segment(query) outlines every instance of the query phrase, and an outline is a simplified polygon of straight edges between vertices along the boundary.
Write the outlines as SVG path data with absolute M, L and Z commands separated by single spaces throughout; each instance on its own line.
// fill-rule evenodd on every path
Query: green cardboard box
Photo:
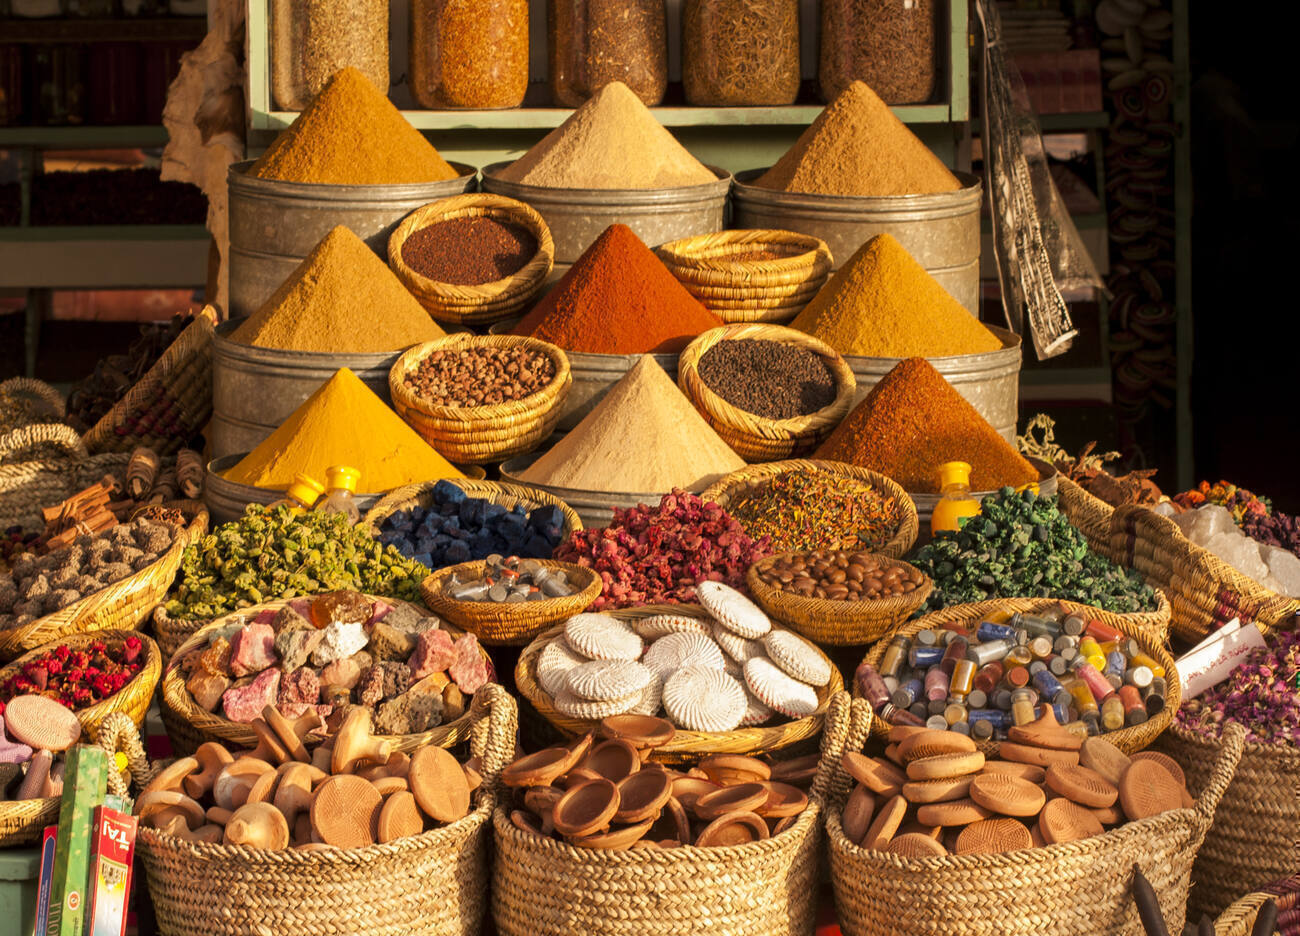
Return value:
M 105 802 L 109 757 L 102 748 L 86 745 L 77 745 L 68 753 L 63 793 L 58 822 L 58 834 L 48 924 L 46 936 L 82 936 L 85 925 L 86 904 L 88 897 L 89 868 L 94 810 Z

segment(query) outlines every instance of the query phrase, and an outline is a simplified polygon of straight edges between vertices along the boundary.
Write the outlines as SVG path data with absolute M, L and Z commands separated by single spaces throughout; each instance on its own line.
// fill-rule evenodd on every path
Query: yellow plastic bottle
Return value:
M 293 480 L 282 499 L 276 501 L 269 505 L 268 509 L 280 506 L 287 506 L 296 510 L 310 510 L 326 489 L 316 480 L 305 474 L 300 473 L 295 475 Z
M 324 513 L 343 513 L 348 517 L 349 523 L 354 525 L 360 520 L 361 514 L 355 498 L 360 472 L 351 466 L 337 465 L 328 468 L 326 474 L 327 481 L 325 497 L 318 502 L 315 509 Z
M 955 461 L 941 464 L 938 470 L 942 497 L 935 507 L 931 519 L 931 534 L 946 530 L 955 531 L 959 529 L 959 522 L 961 518 L 977 515 L 981 512 L 981 503 L 970 494 L 970 478 L 971 466 L 966 462 Z

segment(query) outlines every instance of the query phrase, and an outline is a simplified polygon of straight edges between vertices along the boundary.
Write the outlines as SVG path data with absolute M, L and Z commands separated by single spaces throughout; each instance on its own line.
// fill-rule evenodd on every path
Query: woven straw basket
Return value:
M 933 582 L 922 574 L 923 584 L 910 593 L 878 599 L 855 602 L 804 597 L 773 587 L 762 580 L 759 574 L 778 560 L 795 554 L 786 553 L 763 559 L 751 565 L 746 575 L 746 584 L 755 601 L 771 616 L 817 643 L 834 646 L 856 646 L 872 643 L 890 634 L 925 603 L 933 587 Z M 905 565 L 901 560 L 890 560 Z
M 76 431 L 64 424 L 38 424 L 24 427 L 0 437 L 0 530 L 17 525 L 29 531 L 39 531 L 46 525 L 40 510 L 58 503 L 101 480 L 104 474 L 123 472 L 129 460 L 128 453 L 89 454 Z M 15 458 L 46 446 L 62 450 L 63 456 L 43 454 L 20 461 Z
M 1047 599 L 1003 599 L 951 606 L 913 620 L 899 628 L 896 633 L 910 637 L 925 629 L 940 629 L 950 624 L 975 626 L 990 613 L 1000 610 L 1032 613 L 1057 604 L 1114 628 L 1135 639 L 1142 650 L 1164 667 L 1167 691 L 1165 708 L 1142 724 L 1105 733 L 1105 738 L 1128 754 L 1145 749 L 1169 726 L 1181 703 L 1181 689 L 1173 658 L 1165 648 L 1165 629 L 1158 622 L 1158 612 L 1148 615 L 1115 614 L 1077 603 Z M 878 667 L 889 642 L 881 640 L 867 654 L 865 662 Z M 873 722 L 872 733 L 885 738 L 890 726 L 878 719 Z M 987 754 L 995 753 L 999 746 L 997 741 L 978 741 L 979 748 Z M 1168 604 L 1162 602 L 1164 624 L 1168 623 Z
M 1112 554 L 1111 525 L 1114 508 L 1059 472 L 1057 478 L 1058 506 L 1072 524 L 1082 532 L 1092 550 L 1109 558 L 1117 558 Z
M 1111 528 L 1111 554 L 1121 563 L 1136 568 L 1151 584 L 1169 592 L 1173 613 L 1173 632 L 1180 637 L 1195 643 L 1234 618 L 1255 623 L 1264 633 L 1300 612 L 1300 599 L 1287 598 L 1263 587 L 1205 549 L 1190 542 L 1172 520 L 1143 507 L 1125 506 L 1115 510 Z
M 554 431 L 572 384 L 572 376 L 567 355 L 558 347 L 535 338 L 514 336 L 478 336 L 460 333 L 415 346 L 401 355 L 390 371 L 389 384 L 394 410 L 436 450 L 451 461 L 462 464 L 479 464 L 499 461 L 533 450 Z M 474 407 L 436 405 L 421 397 L 407 385 L 406 379 L 417 372 L 421 361 L 435 351 L 474 348 L 517 348 L 546 355 L 554 365 L 555 375 L 545 387 L 519 400 Z
M 603 584 L 599 575 L 592 570 L 575 564 L 555 561 L 540 561 L 543 566 L 564 571 L 570 583 L 581 588 L 571 596 L 524 602 L 463 601 L 452 599 L 444 593 L 445 584 L 453 573 L 469 581 L 481 576 L 486 565 L 485 561 L 475 561 L 445 568 L 430 575 L 420 585 L 421 596 L 430 610 L 475 635 L 483 644 L 522 646 L 555 623 L 586 610 L 600 594 Z
M 45 382 L 28 377 L 14 377 L 0 383 L 0 436 L 30 424 L 64 419 L 66 415 L 66 402 L 61 393 Z M 44 410 L 43 414 L 35 416 L 32 410 Z
M 254 620 L 261 612 L 282 608 L 291 599 L 280 599 L 240 610 L 211 621 L 189 638 L 167 662 L 163 675 L 160 711 L 166 731 L 174 749 L 182 755 L 192 754 L 199 745 L 208 741 L 225 742 L 237 747 L 255 747 L 258 743 L 257 737 L 249 724 L 231 721 L 217 712 L 209 712 L 198 705 L 186 687 L 180 664 L 189 653 L 206 648 L 214 631 L 235 623 Z M 448 749 L 466 738 L 471 722 L 469 711 L 459 718 L 421 733 L 397 736 L 383 736 L 392 742 L 394 751 L 409 752 L 430 743 Z M 463 633 L 452 626 L 443 626 L 453 640 Z M 488 663 L 489 675 L 493 673 L 491 661 L 480 646 L 480 653 Z M 385 598 L 389 604 L 402 605 L 397 599 Z
M 388 244 L 389 265 L 404 285 L 437 322 L 478 327 L 517 315 L 541 291 L 554 264 L 554 245 L 549 228 L 541 215 L 525 203 L 499 195 L 483 193 L 470 193 L 443 199 L 421 207 L 407 216 L 391 235 Z M 415 232 L 441 222 L 460 218 L 489 218 L 526 229 L 537 239 L 537 253 L 518 271 L 502 279 L 474 285 L 459 285 L 435 281 L 410 268 L 402 258 L 403 245 Z
M 82 439 L 90 453 L 130 452 L 138 446 L 148 446 L 161 455 L 172 454 L 203 430 L 212 414 L 211 345 L 217 314 L 213 306 L 207 306 L 187 326 L 153 366 Z
M 1291 746 L 1246 742 L 1234 779 L 1224 794 L 1192 872 L 1194 886 L 1190 899 L 1191 916 L 1198 919 L 1203 912 L 1215 917 L 1235 901 L 1278 878 L 1300 870 L 1300 752 Z M 1211 780 L 1210 768 L 1229 744 L 1226 740 L 1208 737 L 1174 724 L 1156 743 L 1156 748 L 1174 758 L 1184 770 L 1190 791 L 1198 792 Z
M 150 828 L 139 829 L 139 851 L 160 930 L 165 936 L 247 936 L 251 934 L 318 934 L 365 933 L 371 936 L 478 936 L 481 930 L 489 868 L 490 827 L 497 773 L 513 758 L 516 721 L 514 702 L 500 686 L 490 684 L 475 695 L 471 753 L 481 758 L 484 781 L 472 813 L 457 822 L 410 837 L 357 849 L 271 851 L 249 847 L 192 843 Z
M 582 523 L 575 511 L 562 501 L 542 491 L 510 483 L 469 479 L 455 479 L 453 483 L 471 497 L 483 498 L 511 510 L 517 503 L 529 510 L 542 506 L 558 506 L 564 518 L 562 537 L 567 538 L 572 532 L 583 529 Z M 399 510 L 409 510 L 417 506 L 428 509 L 432 504 L 433 490 L 437 482 L 430 481 L 408 485 L 391 491 L 373 506 L 362 520 L 376 536 L 384 519 Z
M 874 471 L 845 463 L 822 460 L 794 459 L 746 467 L 726 475 L 700 495 L 704 501 L 714 501 L 726 510 L 734 497 L 744 490 L 761 485 L 774 476 L 793 471 L 824 471 L 867 482 L 897 503 L 901 519 L 898 530 L 888 542 L 876 547 L 871 551 L 890 558 L 899 558 L 907 552 L 916 540 L 919 524 L 916 508 L 910 496 L 894 481 Z
M 655 252 L 683 287 L 726 323 L 783 322 L 793 319 L 824 285 L 831 272 L 832 256 L 825 242 L 809 235 L 773 230 L 732 230 L 687 238 L 662 245 Z M 781 255 L 777 260 L 734 260 L 729 258 L 764 249 Z
M 1273 894 L 1266 891 L 1258 891 L 1249 894 L 1229 906 L 1215 921 L 1215 936 L 1251 936 L 1259 910 L 1266 901 L 1279 899 Z M 1190 910 L 1188 916 L 1189 921 L 1195 916 Z
M 826 439 L 848 412 L 856 392 L 856 381 L 846 362 L 834 349 L 812 336 L 782 326 L 757 324 L 737 324 L 706 331 L 691 342 L 679 357 L 678 385 L 709 424 L 729 446 L 748 462 L 766 462 L 809 455 Z M 765 418 L 741 409 L 715 392 L 700 376 L 698 366 L 706 352 L 722 341 L 744 339 L 767 340 L 810 351 L 823 360 L 834 378 L 836 396 L 830 404 L 810 414 L 781 420 Z
M 205 509 L 195 501 L 173 502 L 192 517 L 188 525 L 178 533 L 168 551 L 145 568 L 57 611 L 22 626 L 0 631 L 0 659 L 11 659 L 31 649 L 53 641 L 64 640 L 76 634 L 108 629 L 134 629 L 147 618 L 154 606 L 163 600 L 175 577 L 185 548 L 203 537 L 206 531 L 208 515 Z
M 0 801 L 0 849 L 36 844 L 40 841 L 45 827 L 57 823 L 61 801 L 60 797 L 12 801 Z M 127 744 L 139 750 L 139 736 L 135 725 L 127 715 L 119 712 L 108 715 L 95 742 L 113 755 L 119 752 L 127 753 Z M 108 772 L 108 790 L 119 795 L 125 795 L 129 792 L 126 780 L 116 769 Z
M 738 846 L 611 850 L 582 848 L 515 828 L 505 808 L 498 808 L 494 817 L 496 850 L 492 892 L 493 918 L 501 936 L 699 936 L 706 933 L 736 936 L 801 936 L 812 932 L 817 892 L 820 845 L 819 821 L 831 786 L 831 766 L 838 763 L 849 729 L 847 695 L 839 691 L 830 700 L 821 749 L 823 758 L 806 808 L 791 828 L 772 838 Z
M 911 859 L 858 847 L 842 833 L 843 798 L 831 802 L 826 817 L 832 876 L 840 925 L 845 936 L 1021 936 L 1141 936 L 1144 932 L 1131 896 L 1132 868 L 1137 864 L 1154 887 L 1171 932 L 1182 932 L 1192 861 L 1241 754 L 1242 732 L 1235 731 L 1218 760 L 1210 767 L 1211 779 L 1194 808 L 1178 809 L 1135 822 L 1083 840 L 1001 854 L 977 854 Z M 855 724 L 872 718 L 869 704 L 855 699 L 852 712 Z
M 831 697 L 843 688 L 843 681 L 838 669 L 831 663 L 831 680 L 827 686 L 817 689 L 819 708 L 813 715 L 778 723 L 737 729 L 727 732 L 701 732 L 678 729 L 669 743 L 655 749 L 652 756 L 656 760 L 675 762 L 710 754 L 757 754 L 778 751 L 816 736 L 822 729 L 827 706 Z M 538 683 L 536 668 L 538 658 L 546 644 L 563 633 L 562 622 L 541 634 L 522 652 L 515 670 L 516 688 L 550 724 L 567 736 L 578 736 L 594 729 L 598 721 L 573 718 L 559 713 L 552 704 L 552 697 Z M 661 614 L 681 615 L 698 618 L 709 618 L 699 605 L 677 604 L 673 605 L 650 605 L 608 612 L 611 616 L 624 620 L 634 620 Z M 829 660 L 818 648 L 818 653 L 830 664 Z

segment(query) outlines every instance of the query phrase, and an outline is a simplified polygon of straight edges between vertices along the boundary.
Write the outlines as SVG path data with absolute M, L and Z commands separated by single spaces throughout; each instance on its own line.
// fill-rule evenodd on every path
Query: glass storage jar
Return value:
M 936 8 L 935 0 L 822 0 L 819 78 L 823 100 L 829 103 L 854 80 L 862 80 L 890 105 L 924 103 L 933 97 L 937 79 Z
M 275 104 L 281 110 L 303 110 L 336 72 L 346 67 L 356 67 L 386 95 L 389 85 L 388 0 L 272 0 L 272 79 Z
M 528 54 L 529 16 L 527 0 L 411 0 L 410 49 L 410 82 L 413 95 L 422 107 L 433 109 L 499 109 L 520 106 L 528 87 L 529 58 Z
M 699 106 L 789 105 L 794 102 L 800 86 L 799 29 L 799 0 L 685 0 L 682 21 L 682 76 L 687 103 Z
M 563 107 L 578 107 L 610 81 L 622 81 L 647 107 L 661 103 L 667 84 L 666 10 L 664 0 L 548 0 L 548 56 L 549 81 L 554 101 Z

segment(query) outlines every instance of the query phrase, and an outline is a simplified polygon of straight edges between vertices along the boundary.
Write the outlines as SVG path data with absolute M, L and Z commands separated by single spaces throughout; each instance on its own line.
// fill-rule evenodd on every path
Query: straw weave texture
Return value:
M 61 423 L 28 425 L 0 437 L 0 528 L 19 526 L 29 530 L 43 529 L 45 523 L 40 510 L 58 503 L 101 480 L 104 475 L 123 471 L 130 457 L 125 452 L 90 456 L 78 434 L 71 427 Z M 45 453 L 31 458 L 33 448 L 59 448 L 66 454 L 61 456 Z M 13 460 L 24 452 L 28 457 L 21 461 Z
M 934 857 L 916 860 L 861 848 L 847 839 L 842 830 L 842 800 L 831 802 L 826 817 L 832 876 L 841 931 L 847 936 L 1137 936 L 1144 934 L 1131 895 L 1132 869 L 1136 863 L 1154 887 L 1171 932 L 1182 931 L 1192 861 L 1240 756 L 1243 732 L 1234 731 L 1210 770 L 1210 782 L 1194 808 L 1178 809 L 1128 824 L 1084 840 L 1001 854 Z M 870 706 L 863 700 L 854 700 L 854 721 L 871 719 Z
M 1112 554 L 1111 525 L 1114 508 L 1058 471 L 1057 480 L 1058 506 L 1074 526 L 1082 532 L 1092 550 L 1112 559 L 1117 558 Z
M 1268 893 L 1254 892 L 1233 903 L 1215 920 L 1215 936 L 1250 936 L 1260 907 L 1272 897 Z M 1199 919 L 1195 913 L 1189 910 L 1188 919 Z

